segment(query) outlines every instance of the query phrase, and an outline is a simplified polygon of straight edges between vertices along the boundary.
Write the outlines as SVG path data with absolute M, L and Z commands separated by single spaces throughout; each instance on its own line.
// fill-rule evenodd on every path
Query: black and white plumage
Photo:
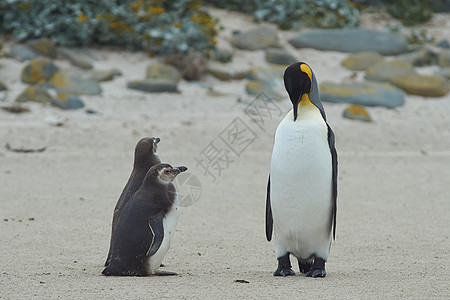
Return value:
M 123 208 L 118 220 L 112 240 L 112 253 L 111 260 L 102 273 L 108 276 L 146 276 L 154 274 L 159 267 L 170 246 L 177 225 L 179 212 L 178 199 L 174 186 L 171 182 L 178 174 L 187 170 L 184 166 L 174 168 L 168 164 L 158 164 L 149 169 L 141 186 Z
M 295 275 L 290 263 L 290 253 L 298 259 L 300 271 L 310 277 L 326 277 L 325 264 L 329 255 L 332 238 L 335 238 L 337 202 L 337 156 L 334 133 L 327 122 L 325 112 L 320 99 L 316 77 L 307 63 L 299 62 L 288 67 L 284 74 L 284 83 L 293 107 L 279 125 L 276 131 L 267 188 L 266 211 L 266 237 L 270 242 L 274 230 L 278 263 L 274 276 L 284 276 Z

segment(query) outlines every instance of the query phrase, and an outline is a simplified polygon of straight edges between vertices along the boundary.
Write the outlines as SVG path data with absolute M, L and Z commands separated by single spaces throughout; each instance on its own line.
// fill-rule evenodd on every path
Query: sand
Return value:
M 243 81 L 223 83 L 207 75 L 202 81 L 224 95 L 214 96 L 199 83 L 180 82 L 181 94 L 147 94 L 125 88 L 128 80 L 144 78 L 146 65 L 152 60 L 144 54 L 106 49 L 89 49 L 98 59 L 95 64 L 96 69 L 120 68 L 124 74 L 113 81 L 102 83 L 102 96 L 82 96 L 88 108 L 98 110 L 99 114 L 87 114 L 84 110 L 64 111 L 34 103 L 26 104 L 32 112 L 18 115 L 0 111 L 0 287 L 0 299 L 152 299 L 161 298 L 184 299 L 267 299 L 290 298 L 329 299 L 448 299 L 450 292 L 450 204 L 449 197 L 450 173 L 450 95 L 436 99 L 408 96 L 405 105 L 397 109 L 367 108 L 374 122 L 364 123 L 345 119 L 341 116 L 346 104 L 324 104 L 328 119 L 336 134 L 336 146 L 339 156 L 339 187 L 337 233 L 327 265 L 327 276 L 323 279 L 313 279 L 300 276 L 281 278 L 271 276 L 276 267 L 274 242 L 266 242 L 264 230 L 265 196 L 274 132 L 290 105 L 287 99 L 272 104 L 272 115 L 257 114 L 265 123 L 254 123 L 245 111 L 254 98 L 245 94 Z M 112 211 L 131 170 L 134 145 L 143 136 L 157 136 L 161 138 L 159 153 L 162 160 L 173 165 L 185 165 L 201 184 L 201 196 L 195 204 L 182 208 L 176 234 L 166 258 L 164 270 L 178 272 L 174 277 L 114 278 L 101 275 L 109 244 Z M 343 53 L 293 49 L 283 42 L 286 47 L 311 65 L 319 81 L 330 80 L 339 82 L 352 75 L 340 65 L 340 60 L 347 56 Z M 10 89 L 3 97 L 6 105 L 26 87 L 18 80 L 23 63 L 1 58 L 0 78 Z M 218 42 L 225 46 L 231 30 L 253 27 L 250 18 L 232 12 L 226 20 Z M 262 52 L 235 51 L 234 67 L 265 65 Z M 214 146 L 220 159 L 210 170 L 215 182 L 196 160 L 205 161 Z M 449 21 L 448 13 L 427 26 L 442 37 L 450 36 L 448 23 L 442 30 L 442 17 Z M 37 153 L 15 153 L 4 148 L 7 142 L 13 147 L 37 148 L 46 147 L 45 151 Z M 245 138 L 238 143 L 229 135 L 234 129 L 245 130 Z M 49 116 L 67 119 L 63 126 L 52 126 L 46 120 Z M 217 16 L 225 16 L 225 11 L 212 10 Z M 282 38 L 292 36 L 294 32 L 282 32 Z M 433 67 L 419 69 L 424 73 L 431 73 Z M 298 267 L 292 258 L 294 269 L 298 273 Z

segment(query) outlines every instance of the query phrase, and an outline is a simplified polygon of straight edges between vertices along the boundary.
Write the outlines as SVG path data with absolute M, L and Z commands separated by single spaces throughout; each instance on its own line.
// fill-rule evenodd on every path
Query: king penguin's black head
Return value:
M 311 69 L 307 64 L 302 62 L 298 62 L 291 65 L 285 70 L 284 75 L 284 81 L 285 87 L 288 93 L 293 106 L 294 118 L 294 122 L 297 118 L 297 113 L 298 105 L 301 100 L 303 95 L 311 92 L 313 84 L 313 77 Z

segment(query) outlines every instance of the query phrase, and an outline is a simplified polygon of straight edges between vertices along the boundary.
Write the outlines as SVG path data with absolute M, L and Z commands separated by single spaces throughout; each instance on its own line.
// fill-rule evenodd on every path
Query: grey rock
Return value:
M 350 55 L 341 62 L 342 66 L 350 70 L 357 71 L 363 71 L 365 70 L 376 63 L 383 60 L 384 59 L 382 55 L 381 56 L 378 52 L 370 51 L 365 51 L 357 53 Z
M 15 44 L 11 49 L 11 50 L 9 54 L 10 57 L 19 61 L 25 61 L 34 59 L 38 57 L 38 55 L 28 47 L 26 45 L 20 44 Z
M 178 82 L 182 77 L 182 75 L 180 71 L 175 67 L 174 66 L 159 62 L 155 62 L 150 64 L 147 66 L 146 74 L 146 78 L 153 79 L 160 79 L 173 81 Z
M 446 67 L 448 68 L 439 68 L 439 69 L 435 71 L 435 75 L 437 75 L 445 77 L 448 79 L 450 79 L 450 67 Z
M 371 122 L 372 120 L 369 114 L 365 108 L 363 106 L 359 105 L 350 105 L 345 109 L 343 113 L 343 117 L 349 119 L 353 120 L 357 120 L 365 122 Z
M 232 61 L 233 54 L 231 53 L 233 52 L 224 49 L 216 49 L 216 50 L 212 52 L 212 58 L 216 61 L 218 61 L 222 63 L 228 63 Z
M 443 49 L 439 52 L 438 57 L 438 62 L 439 66 L 444 67 L 450 67 L 450 49 Z
M 266 85 L 271 86 L 277 86 L 281 87 L 284 85 L 283 80 L 283 75 L 286 68 L 282 66 L 273 65 L 268 67 L 255 67 L 250 69 L 247 77 L 249 80 L 262 82 Z
M 34 59 L 29 62 L 23 69 L 21 74 L 21 78 L 24 83 L 34 84 L 38 83 L 39 84 L 44 84 L 60 69 L 51 62 L 51 61 L 46 58 L 40 59 Z
M 49 85 L 57 90 L 57 92 L 62 94 L 77 95 L 97 95 L 101 94 L 101 88 L 97 82 L 89 79 L 85 79 L 69 73 L 65 71 L 60 71 L 55 73 L 49 81 Z
M 370 80 L 384 82 L 388 82 L 392 80 L 392 78 L 402 75 L 415 73 L 414 68 L 410 64 L 400 60 L 395 60 L 385 61 L 383 60 L 370 67 L 366 70 L 365 79 Z
M 59 107 L 59 108 L 68 110 L 71 109 L 76 109 L 83 108 L 85 105 L 83 101 L 78 97 L 62 95 L 63 96 L 59 95 L 60 96 L 56 99 L 51 99 L 53 100 L 51 102 L 53 106 Z
M 68 49 L 66 48 L 62 48 L 64 49 L 60 49 L 60 51 L 61 55 L 70 61 L 72 65 L 85 69 L 91 69 L 93 66 L 90 57 L 80 52 L 73 50 Z
M 223 81 L 244 79 L 246 78 L 249 71 L 247 70 L 232 70 L 228 68 L 224 67 L 216 66 L 209 66 L 207 70 L 207 72 L 214 76 L 216 78 Z
M 404 75 L 393 78 L 392 84 L 400 88 L 409 94 L 422 96 L 427 97 L 441 97 L 446 95 L 449 91 L 449 81 L 445 77 L 434 75 L 408 74 L 409 75 Z
M 396 57 L 396 59 L 404 61 L 414 66 L 423 66 L 432 65 L 437 63 L 437 54 L 433 51 L 430 49 L 423 47 L 422 47 L 410 53 L 403 54 Z
M 264 84 L 264 83 L 257 81 L 248 81 L 245 88 L 246 88 L 246 92 L 250 95 L 258 96 L 259 95 L 263 93 L 268 97 L 271 99 L 275 99 L 277 100 L 283 98 L 280 94 L 273 90 L 273 88 Z
M 174 93 L 178 91 L 177 86 L 177 82 L 172 80 L 162 79 L 147 79 L 143 80 L 137 80 L 128 82 L 127 86 L 128 88 L 142 91 L 150 93 L 170 92 Z
M 291 54 L 285 50 L 284 49 L 268 48 L 265 52 L 265 57 L 266 61 L 273 64 L 286 65 L 290 65 L 297 62 L 296 58 Z
M 27 101 L 42 103 L 47 103 L 52 101 L 53 97 L 44 89 L 38 86 L 28 86 L 15 100 L 15 102 L 29 102 Z
M 320 50 L 328 50 L 346 52 L 351 52 L 374 51 L 384 55 L 395 55 L 405 53 L 408 49 L 408 44 L 406 39 L 393 34 L 364 29 L 355 29 L 350 28 L 346 29 L 323 29 L 313 30 L 297 35 L 288 41 L 295 47 L 300 48 L 312 48 Z
M 57 54 L 57 48 L 55 44 L 49 39 L 47 38 L 42 38 L 44 39 L 32 40 L 27 42 L 27 45 L 36 53 L 52 58 L 56 58 Z
M 322 82 L 319 87 L 321 100 L 325 102 L 340 103 L 348 103 L 366 106 L 382 106 L 390 108 L 400 107 L 404 104 L 405 93 L 401 90 L 389 84 L 374 83 L 368 82 L 333 83 L 329 82 Z
M 0 91 L 4 91 L 8 89 L 7 88 L 5 84 L 1 81 L 0 82 Z
M 443 40 L 436 44 L 437 47 L 443 48 L 450 49 L 450 44 L 448 40 Z
M 277 31 L 273 29 L 266 27 L 256 27 L 245 32 L 233 35 L 231 42 L 233 46 L 239 49 L 250 50 L 255 50 L 264 49 L 271 46 L 278 46 L 278 38 Z
M 92 71 L 92 73 L 90 77 L 91 80 L 98 82 L 109 81 L 113 80 L 116 76 L 120 76 L 122 74 L 120 70 L 114 69 L 110 69 L 112 70 L 96 70 Z

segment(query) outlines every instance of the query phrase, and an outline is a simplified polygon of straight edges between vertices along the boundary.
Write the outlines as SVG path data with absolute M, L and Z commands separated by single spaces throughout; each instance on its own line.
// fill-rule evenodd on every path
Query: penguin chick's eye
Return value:
M 169 174 L 170 172 L 170 170 L 169 169 L 165 169 L 164 172 L 165 174 Z

